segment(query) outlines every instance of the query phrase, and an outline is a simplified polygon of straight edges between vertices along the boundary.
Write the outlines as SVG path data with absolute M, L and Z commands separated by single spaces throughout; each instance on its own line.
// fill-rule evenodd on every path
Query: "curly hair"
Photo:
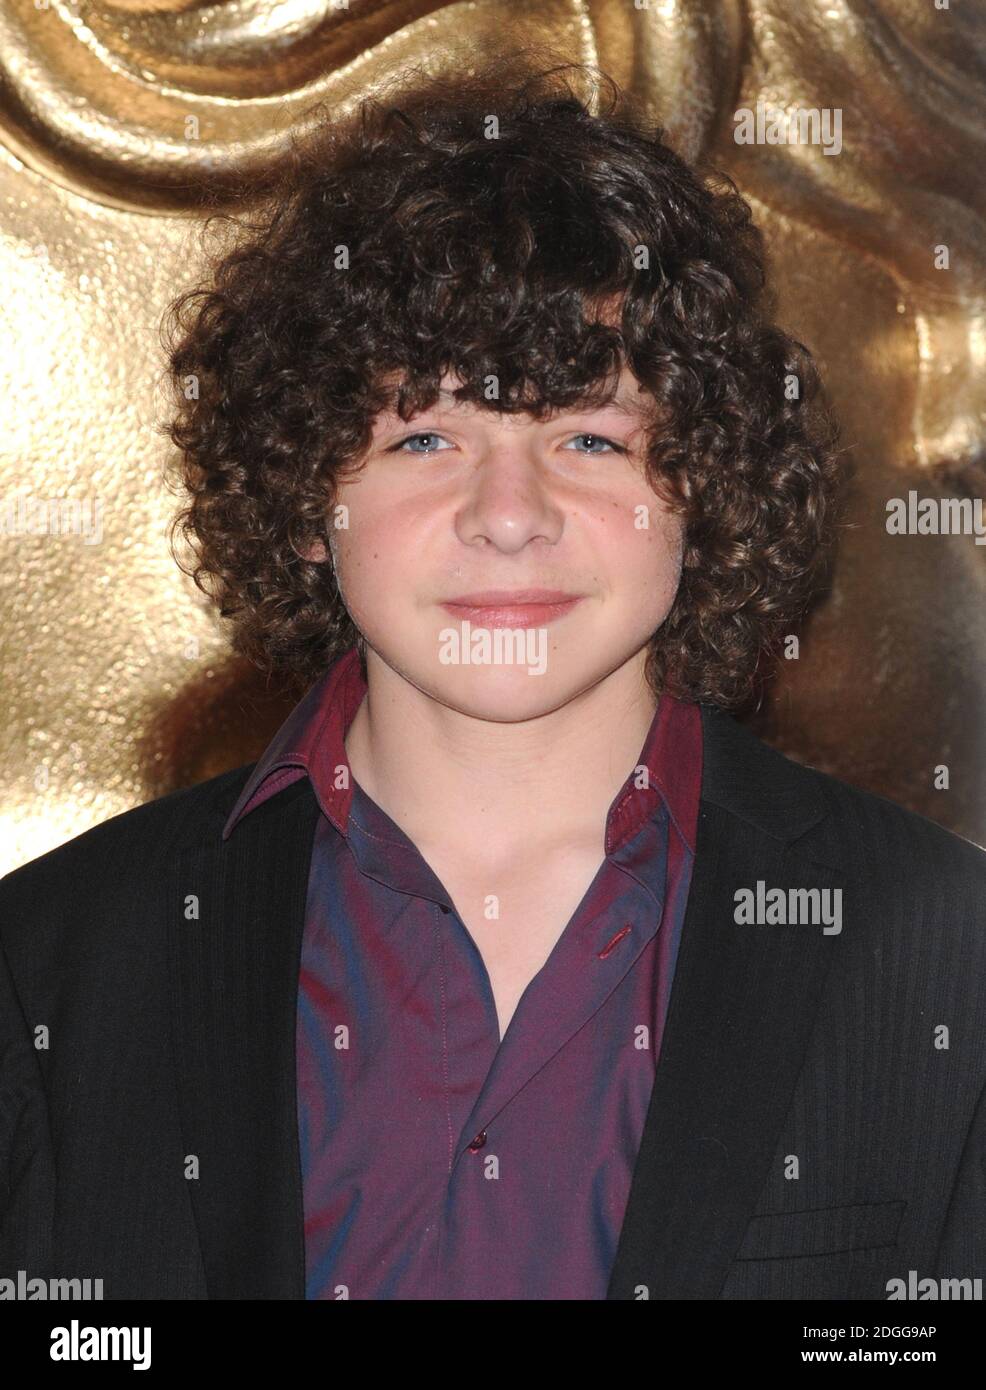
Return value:
M 173 301 L 165 318 L 170 417 L 162 429 L 179 451 L 167 473 L 185 500 L 171 526 L 172 555 L 230 623 L 233 648 L 262 668 L 307 688 L 341 652 L 363 641 L 344 606 L 331 563 L 304 558 L 315 541 L 330 549 L 336 483 L 361 465 L 378 411 L 395 408 L 403 420 L 435 403 L 446 371 L 463 380 L 457 396 L 491 410 L 529 413 L 540 421 L 553 411 L 607 401 L 624 364 L 651 395 L 644 460 L 650 484 L 684 520 L 682 573 L 673 607 L 649 643 L 646 671 L 652 690 L 725 707 L 739 707 L 761 688 L 785 637 L 801 623 L 825 573 L 840 510 L 842 473 L 836 425 L 810 351 L 770 321 L 762 235 L 730 177 L 683 160 L 610 77 L 575 63 L 521 72 L 507 56 L 473 77 L 411 75 L 397 91 L 365 99 L 344 119 L 317 105 L 288 136 L 286 158 L 207 215 L 204 234 L 223 233 L 206 254 L 205 279 Z M 191 546 L 190 564 L 173 550 L 176 532 Z M 499 398 L 486 399 L 489 376 L 498 378 Z

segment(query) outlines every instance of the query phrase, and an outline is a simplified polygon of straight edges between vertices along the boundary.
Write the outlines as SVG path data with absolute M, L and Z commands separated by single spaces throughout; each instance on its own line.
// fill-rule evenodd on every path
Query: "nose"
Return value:
M 468 492 L 456 514 L 457 534 L 464 544 L 474 545 L 485 542 L 506 553 L 520 550 L 532 540 L 540 539 L 553 544 L 560 539 L 564 526 L 564 513 L 552 491 L 534 450 L 517 438 L 510 438 L 492 446 L 478 463 L 467 484 Z

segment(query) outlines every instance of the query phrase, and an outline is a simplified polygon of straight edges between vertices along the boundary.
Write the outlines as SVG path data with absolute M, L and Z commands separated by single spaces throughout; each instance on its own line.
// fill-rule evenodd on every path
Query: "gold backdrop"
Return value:
M 736 179 L 769 238 L 782 323 L 817 353 L 856 465 L 855 497 L 831 596 L 818 610 L 753 727 L 785 752 L 912 807 L 982 844 L 986 842 L 982 723 L 986 677 L 986 551 L 969 535 L 887 535 L 886 500 L 898 496 L 982 497 L 984 419 L 986 5 L 932 0 L 691 0 L 482 0 L 467 4 L 247 0 L 210 6 L 195 0 L 6 0 L 0 20 L 0 273 L 3 311 L 2 652 L 5 823 L 2 872 L 129 807 L 256 758 L 291 702 L 229 651 L 203 599 L 171 560 L 165 532 L 176 502 L 161 482 L 167 444 L 154 429 L 164 406 L 159 326 L 164 305 L 195 276 L 193 200 L 197 187 L 260 170 L 279 157 L 289 125 L 320 96 L 341 112 L 413 61 L 438 71 L 475 66 L 500 43 L 546 42 L 561 57 L 597 64 L 642 98 L 686 158 L 705 152 Z M 827 156 L 817 144 L 736 144 L 735 112 L 768 106 L 841 110 L 842 150 Z M 939 766 L 948 766 L 949 789 L 935 787 Z

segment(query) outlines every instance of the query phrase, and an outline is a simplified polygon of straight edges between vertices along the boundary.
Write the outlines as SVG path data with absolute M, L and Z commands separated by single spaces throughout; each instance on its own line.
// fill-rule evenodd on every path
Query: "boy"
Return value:
M 557 72 L 513 83 L 503 71 L 365 106 L 354 123 L 315 125 L 201 287 L 176 301 L 171 354 L 182 534 L 193 546 L 195 579 L 230 623 L 235 648 L 306 692 L 260 760 L 117 817 L 11 874 L 1 883 L 8 1183 L 2 1252 L 62 1276 L 103 1278 L 106 1297 L 375 1299 L 888 1298 L 900 1277 L 980 1277 L 986 1270 L 982 1091 L 986 1059 L 982 851 L 910 812 L 783 758 L 729 715 L 756 696 L 819 584 L 839 516 L 839 461 L 811 355 L 767 319 L 761 241 L 729 180 L 699 179 L 627 105 L 584 102 Z

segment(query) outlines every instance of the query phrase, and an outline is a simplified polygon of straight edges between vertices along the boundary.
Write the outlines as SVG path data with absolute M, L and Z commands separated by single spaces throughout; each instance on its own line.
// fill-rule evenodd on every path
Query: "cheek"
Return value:
M 681 577 L 680 548 L 677 534 L 667 527 L 638 533 L 635 546 L 626 548 L 626 563 L 619 580 L 619 609 L 633 629 L 650 635 L 665 621 L 674 603 Z
M 333 532 L 333 556 L 337 579 L 344 602 L 352 614 L 374 612 L 384 603 L 393 603 L 394 595 L 401 592 L 401 576 L 405 587 L 409 570 L 406 539 L 408 529 L 402 522 L 400 508 L 389 512 L 369 495 L 356 497 L 354 493 L 346 501 L 349 508 L 348 525 Z
M 605 523 L 596 527 L 597 543 L 609 560 L 612 572 L 620 576 L 635 589 L 661 592 L 668 587 L 675 587 L 681 571 L 684 529 L 680 519 L 663 505 L 653 501 L 614 506 L 606 516 Z
M 671 600 L 677 590 L 681 576 L 684 545 L 684 526 L 680 519 L 662 512 L 656 528 L 651 533 L 651 569 L 663 593 Z

